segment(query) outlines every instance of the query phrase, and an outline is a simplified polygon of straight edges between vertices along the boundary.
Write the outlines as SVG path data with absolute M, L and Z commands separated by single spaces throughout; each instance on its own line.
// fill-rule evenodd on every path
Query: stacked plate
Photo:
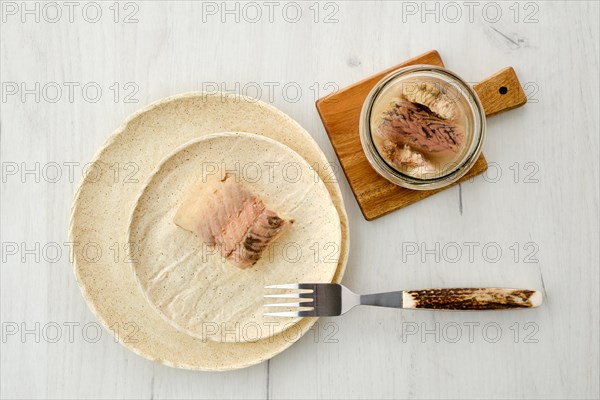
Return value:
M 188 93 L 157 101 L 128 119 L 96 155 L 75 196 L 70 227 L 75 273 L 85 299 L 96 316 L 124 345 L 143 357 L 175 367 L 200 370 L 228 370 L 249 366 L 273 357 L 299 339 L 314 324 L 315 319 L 269 319 L 262 316 L 263 285 L 303 281 L 339 282 L 344 272 L 348 253 L 348 225 L 340 190 L 326 158 L 310 135 L 296 122 L 272 106 L 236 95 L 217 93 Z M 251 268 L 242 269 L 226 264 L 218 253 L 203 245 L 198 238 L 173 224 L 173 215 L 192 186 L 210 174 L 236 174 L 251 191 L 262 194 L 266 206 L 295 221 L 292 227 L 280 238 L 282 246 L 274 247 Z

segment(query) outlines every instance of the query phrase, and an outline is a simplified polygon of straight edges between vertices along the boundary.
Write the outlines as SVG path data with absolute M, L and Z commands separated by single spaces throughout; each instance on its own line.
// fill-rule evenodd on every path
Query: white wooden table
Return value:
M 513 2 L 483 3 L 359 2 L 239 3 L 167 1 L 26 3 L 3 1 L 1 28 L 1 242 L 1 398 L 599 398 L 599 167 L 599 7 L 597 3 Z M 383 309 L 357 309 L 342 318 L 320 320 L 318 327 L 281 355 L 254 367 L 227 373 L 200 373 L 173 369 L 142 359 L 115 342 L 106 330 L 95 333 L 95 321 L 76 285 L 65 244 L 71 198 L 84 166 L 109 135 L 130 113 L 157 99 L 184 91 L 221 89 L 261 98 L 288 113 L 311 133 L 331 161 L 337 161 L 314 107 L 316 98 L 430 49 L 439 49 L 446 65 L 473 83 L 506 66 L 514 66 L 530 99 L 526 106 L 489 120 L 485 153 L 492 166 L 488 174 L 370 223 L 363 219 L 342 173 L 339 177 L 351 223 L 351 252 L 344 283 L 361 292 L 457 285 L 496 285 L 538 288 L 546 294 L 544 307 L 533 311 L 490 313 L 399 312 Z

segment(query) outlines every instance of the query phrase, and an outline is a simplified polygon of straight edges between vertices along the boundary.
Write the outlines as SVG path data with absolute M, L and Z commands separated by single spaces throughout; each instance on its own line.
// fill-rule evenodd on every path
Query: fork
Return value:
M 298 283 L 264 286 L 268 290 L 300 290 L 300 292 L 271 294 L 263 296 L 269 299 L 294 299 L 294 302 L 265 304 L 265 308 L 284 307 L 295 311 L 270 312 L 264 313 L 265 316 L 282 317 L 303 317 L 338 316 L 345 313 L 357 305 L 364 305 L 405 309 L 456 310 L 493 310 L 538 307 L 542 302 L 542 294 L 538 291 L 532 290 L 505 288 L 446 288 L 419 290 L 400 291 L 362 295 L 354 293 L 344 286 L 339 284 L 325 283 Z

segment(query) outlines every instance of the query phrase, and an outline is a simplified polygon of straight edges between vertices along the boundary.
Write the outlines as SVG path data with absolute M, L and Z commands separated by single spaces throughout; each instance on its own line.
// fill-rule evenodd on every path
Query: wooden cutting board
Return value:
M 359 122 L 362 106 L 370 90 L 387 74 L 399 68 L 416 64 L 427 64 L 445 67 L 438 52 L 434 50 L 395 66 L 318 100 L 316 106 L 325 128 L 364 217 L 369 221 L 411 204 L 447 188 L 426 191 L 406 189 L 393 184 L 378 174 L 370 165 L 363 151 L 359 136 Z M 522 105 L 526 103 L 526 96 L 512 67 L 508 67 L 479 83 L 473 86 L 483 105 L 487 117 Z M 453 186 L 484 172 L 487 168 L 487 162 L 482 154 L 469 172 L 457 182 L 449 186 Z

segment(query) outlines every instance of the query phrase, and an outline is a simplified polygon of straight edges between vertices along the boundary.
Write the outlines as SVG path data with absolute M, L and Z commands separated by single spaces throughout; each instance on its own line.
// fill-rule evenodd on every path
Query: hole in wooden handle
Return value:
M 525 94 L 515 72 L 510 66 L 473 86 L 483 106 L 486 116 L 492 115 L 521 106 L 527 102 Z

